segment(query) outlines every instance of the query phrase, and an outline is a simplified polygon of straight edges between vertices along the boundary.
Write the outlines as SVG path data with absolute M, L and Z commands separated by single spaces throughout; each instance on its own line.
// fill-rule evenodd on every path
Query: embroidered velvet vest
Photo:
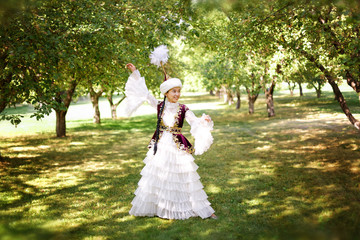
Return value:
M 161 118 L 160 126 L 160 130 L 159 139 L 160 139 L 164 131 L 168 131 L 172 134 L 174 142 L 175 142 L 178 148 L 179 149 L 187 152 L 191 154 L 194 152 L 194 149 L 190 142 L 188 141 L 186 137 L 181 134 L 181 129 L 182 129 L 185 118 L 186 111 L 189 110 L 184 104 L 179 104 L 179 106 L 176 114 L 175 115 L 175 121 L 173 127 L 170 127 L 165 125 L 162 119 Z M 148 148 L 152 148 L 155 142 L 156 132 L 155 132 L 148 146 Z M 158 103 L 157 108 L 157 116 L 159 117 L 161 106 L 164 104 L 163 101 Z

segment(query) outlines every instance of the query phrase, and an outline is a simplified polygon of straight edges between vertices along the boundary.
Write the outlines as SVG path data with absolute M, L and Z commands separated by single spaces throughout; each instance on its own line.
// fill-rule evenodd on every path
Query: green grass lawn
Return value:
M 323 98 L 317 99 L 312 92 L 301 98 L 278 93 L 275 98 L 276 117 L 269 119 L 266 112 L 264 97 L 260 96 L 255 107 L 255 114 L 250 116 L 247 112 L 247 102 L 243 101 L 240 111 L 220 103 L 217 98 L 204 95 L 198 96 L 185 96 L 181 102 L 190 105 L 197 102 L 216 107 L 205 110 L 214 120 L 214 144 L 208 152 L 196 158 L 202 182 L 219 220 L 194 218 L 186 220 L 165 220 L 157 218 L 133 217 L 128 214 L 143 164 L 147 146 L 155 127 L 155 114 L 115 120 L 104 119 L 100 126 L 92 124 L 90 119 L 68 120 L 68 138 L 54 138 L 55 133 L 44 124 L 45 120 L 36 127 L 28 123 L 28 131 L 20 135 L 11 135 L 8 129 L 0 138 L 1 154 L 6 157 L 0 163 L 0 240 L 17 239 L 21 240 L 46 239 L 199 239 L 360 239 L 360 134 L 348 121 L 330 92 L 325 92 Z M 353 113 L 360 114 L 360 105 L 357 95 L 349 91 L 346 97 Z M 200 110 L 193 111 L 199 116 L 204 111 Z M 188 132 L 190 126 L 186 126 L 183 132 Z M 190 134 L 184 134 L 191 139 Z

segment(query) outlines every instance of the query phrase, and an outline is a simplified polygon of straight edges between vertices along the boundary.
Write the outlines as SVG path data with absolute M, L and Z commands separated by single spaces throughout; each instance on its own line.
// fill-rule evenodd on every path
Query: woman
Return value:
M 201 154 L 207 150 L 212 143 L 213 139 L 210 132 L 213 126 L 213 122 L 209 116 L 204 114 L 201 118 L 197 118 L 185 105 L 178 103 L 181 92 L 182 85 L 180 80 L 176 78 L 171 78 L 163 82 L 160 86 L 160 90 L 164 95 L 164 101 L 158 101 L 149 92 L 145 84 L 145 80 L 133 64 L 130 63 L 126 65 L 132 72 L 126 84 L 125 91 L 127 99 L 127 112 L 130 114 L 138 108 L 144 101 L 148 101 L 150 105 L 157 109 L 158 117 L 157 128 L 150 142 L 147 156 L 144 160 L 145 166 L 141 172 L 142 176 L 138 184 L 138 188 L 135 192 L 135 197 L 132 202 L 132 207 L 129 213 L 135 216 L 156 216 L 167 219 L 187 219 L 190 217 L 200 216 L 202 218 L 217 218 L 208 200 L 199 176 L 196 171 L 198 167 L 194 162 L 192 153 Z M 195 138 L 195 149 L 190 143 L 181 133 L 181 129 L 183 125 L 184 119 L 191 125 L 191 133 Z

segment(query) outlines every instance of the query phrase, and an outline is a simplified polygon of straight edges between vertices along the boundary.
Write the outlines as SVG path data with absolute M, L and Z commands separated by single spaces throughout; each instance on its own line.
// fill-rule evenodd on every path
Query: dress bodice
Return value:
M 184 121 L 186 113 L 188 109 L 185 105 L 178 103 L 171 103 L 166 100 L 163 113 L 161 117 L 159 140 L 161 137 L 165 130 L 166 131 L 172 134 L 174 142 L 175 142 L 179 150 L 183 150 L 189 153 L 193 153 L 194 149 L 191 143 L 182 135 L 181 131 Z M 149 148 L 152 148 L 155 142 L 156 136 L 156 132 L 155 132 L 149 144 Z M 159 117 L 161 107 L 163 106 L 164 102 L 159 102 L 157 106 L 157 116 Z
M 169 127 L 173 127 L 175 122 L 176 116 L 178 112 L 180 104 L 178 103 L 174 103 L 168 102 L 166 99 L 165 106 L 163 113 L 162 120 L 164 125 Z
M 178 103 L 172 103 L 166 100 L 165 101 L 165 107 L 161 119 L 160 134 L 159 138 L 165 132 L 172 134 L 174 142 L 175 142 L 179 149 L 183 150 L 189 153 L 195 152 L 197 156 L 208 150 L 213 141 L 213 138 L 210 131 L 213 130 L 213 122 L 206 120 L 207 117 L 203 114 L 201 118 L 196 117 L 194 113 L 188 109 L 185 105 Z M 151 95 L 145 83 L 145 78 L 141 76 L 138 70 L 135 70 L 129 77 L 125 87 L 125 93 L 126 97 L 125 106 L 125 111 L 129 117 L 144 101 L 147 101 L 150 105 L 156 109 L 159 115 L 160 106 L 164 102 L 160 102 L 152 95 Z M 191 128 L 190 131 L 195 140 L 195 149 L 181 133 L 181 129 L 185 120 L 188 122 Z M 149 146 L 152 147 L 155 141 L 153 136 Z

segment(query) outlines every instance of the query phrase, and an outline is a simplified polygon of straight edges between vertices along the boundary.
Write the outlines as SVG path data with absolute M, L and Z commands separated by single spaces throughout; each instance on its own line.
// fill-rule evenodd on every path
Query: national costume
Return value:
M 144 161 L 145 165 L 141 172 L 141 177 L 132 202 L 132 207 L 129 213 L 135 216 L 156 216 L 167 219 L 185 219 L 198 216 L 202 218 L 208 218 L 215 212 L 211 205 L 200 181 L 200 177 L 197 172 L 198 167 L 194 162 L 194 158 L 192 154 L 198 155 L 203 153 L 208 150 L 214 140 L 210 132 L 213 130 L 213 121 L 209 122 L 205 120 L 205 115 L 199 118 L 185 105 L 178 103 L 174 103 L 167 101 L 159 101 L 149 93 L 144 79 L 136 69 L 130 76 L 126 84 L 125 91 L 127 100 L 126 107 L 126 112 L 129 114 L 133 113 L 142 103 L 146 101 L 157 110 L 157 114 L 160 122 L 158 137 L 156 139 L 156 131 L 151 139 L 148 146 L 149 150 Z M 182 128 L 185 120 L 191 127 L 190 132 L 195 139 L 194 147 L 182 134 Z M 163 93 L 168 91 L 172 84 L 179 85 L 179 81 L 169 79 L 159 88 Z M 165 104 L 162 113 L 160 117 L 160 108 Z M 157 150 L 154 155 L 154 145 L 157 144 Z

